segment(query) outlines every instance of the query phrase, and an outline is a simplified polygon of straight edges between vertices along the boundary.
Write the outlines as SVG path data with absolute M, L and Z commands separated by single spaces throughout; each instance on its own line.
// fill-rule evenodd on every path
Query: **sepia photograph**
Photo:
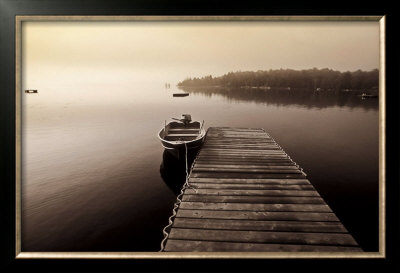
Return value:
M 16 16 L 17 89 L 17 180 L 16 241 L 17 257 L 119 257 L 195 258 L 232 257 L 302 257 L 385 258 L 385 160 L 384 129 L 385 93 L 384 16 L 289 16 Z

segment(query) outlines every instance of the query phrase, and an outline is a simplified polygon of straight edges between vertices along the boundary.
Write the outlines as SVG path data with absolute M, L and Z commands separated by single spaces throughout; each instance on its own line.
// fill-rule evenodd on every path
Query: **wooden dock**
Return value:
M 204 252 L 209 251 L 217 252 L 222 251 L 255 251 L 272 252 L 291 251 L 302 252 L 306 251 L 333 252 L 362 251 L 353 238 L 311 184 L 304 173 L 263 129 L 213 127 L 208 130 L 204 144 L 195 161 L 190 174 L 189 181 L 190 187 L 186 188 L 167 238 L 163 251 L 174 251 L 185 252 L 200 251 Z

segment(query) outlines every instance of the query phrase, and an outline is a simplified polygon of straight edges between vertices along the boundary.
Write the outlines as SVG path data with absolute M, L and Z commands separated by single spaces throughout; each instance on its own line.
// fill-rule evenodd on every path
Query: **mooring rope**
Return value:
M 182 201 L 181 199 L 186 189 L 191 188 L 197 193 L 197 189 L 190 185 L 189 182 L 189 178 L 191 170 L 191 168 L 189 172 L 188 163 L 188 151 L 187 147 L 186 142 L 184 142 L 185 150 L 185 160 L 186 178 L 185 182 L 179 194 L 178 195 L 172 211 L 172 215 L 168 218 L 168 225 L 164 227 L 162 231 L 164 236 L 163 240 L 161 242 L 161 247 L 160 252 L 164 251 L 165 245 L 165 243 L 169 235 L 167 231 L 167 229 L 171 227 L 173 224 L 173 220 L 177 214 L 177 210 Z M 194 165 L 194 161 L 191 167 L 192 169 Z

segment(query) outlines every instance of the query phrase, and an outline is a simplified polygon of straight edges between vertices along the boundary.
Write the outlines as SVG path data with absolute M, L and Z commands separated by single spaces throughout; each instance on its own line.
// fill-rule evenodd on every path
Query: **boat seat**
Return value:
M 168 129 L 168 131 L 180 131 L 184 130 L 193 131 L 199 131 L 199 129 L 197 128 L 180 128 L 178 129 Z
M 200 134 L 169 134 L 166 136 L 171 137 L 196 137 Z
M 166 132 L 169 134 L 199 134 L 200 132 L 201 131 L 197 129 L 195 130 L 181 129 L 177 130 L 179 129 L 172 129 L 171 131 L 171 129 Z

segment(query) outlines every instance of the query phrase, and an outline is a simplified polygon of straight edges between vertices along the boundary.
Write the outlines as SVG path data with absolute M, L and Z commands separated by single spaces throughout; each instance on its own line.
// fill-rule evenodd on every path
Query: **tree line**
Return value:
M 294 91 L 288 91 L 277 89 L 266 90 L 252 89 L 246 89 L 244 93 L 244 88 L 236 88 L 194 87 L 181 87 L 184 91 L 196 94 L 200 94 L 207 97 L 218 95 L 223 97 L 230 101 L 245 102 L 250 102 L 258 104 L 279 106 L 294 105 L 310 109 L 315 108 L 320 109 L 337 106 L 341 107 L 345 106 L 351 108 L 362 108 L 366 110 L 377 110 L 379 106 L 376 100 L 367 99 L 362 101 L 358 95 L 350 95 L 346 92 L 342 92 L 339 90 L 328 92 L 313 92 L 313 90 L 303 89 L 297 89 Z
M 328 90 L 377 90 L 379 85 L 379 70 L 375 69 L 370 71 L 365 71 L 359 70 L 352 72 L 349 71 L 345 72 L 336 71 L 328 68 L 322 69 L 312 68 L 314 69 L 302 70 L 282 69 L 263 71 L 246 71 L 230 72 L 222 76 L 214 77 L 210 75 L 199 78 L 187 78 L 178 84 L 178 86 L 185 87 L 215 86 L 228 87 L 249 87 L 282 88 L 302 88 Z

